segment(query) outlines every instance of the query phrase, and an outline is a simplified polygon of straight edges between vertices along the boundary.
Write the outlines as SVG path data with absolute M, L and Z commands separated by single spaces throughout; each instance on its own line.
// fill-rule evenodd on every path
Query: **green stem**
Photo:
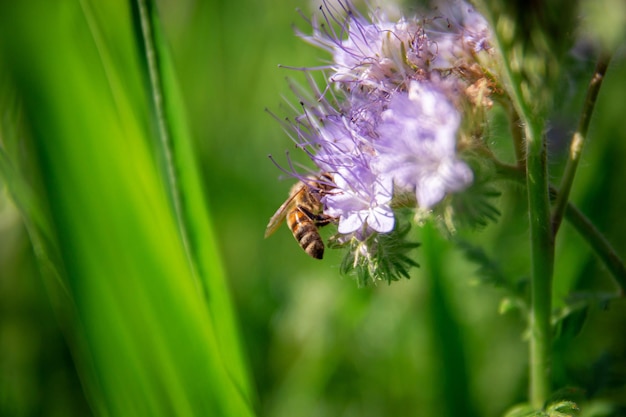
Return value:
M 526 161 L 526 179 L 531 241 L 531 270 L 530 359 L 529 401 L 535 409 L 542 409 L 550 392 L 551 321 L 551 301 L 554 248 L 551 224 L 547 172 L 547 159 L 543 132 L 544 122 L 542 118 L 537 116 L 541 114 L 540 110 L 529 105 L 523 86 L 529 85 L 520 79 L 520 74 L 513 70 L 512 61 L 504 58 L 502 68 L 504 77 L 509 81 L 509 95 L 521 122 L 512 125 L 514 140 L 520 142 L 514 127 L 523 124 L 525 131 L 526 154 L 521 156 L 521 149 L 516 149 L 517 162 L 521 167 L 520 161 Z M 502 45 L 500 36 L 496 36 L 497 47 L 502 51 L 507 49 Z
M 589 245 L 604 264 L 612 275 L 616 283 L 619 286 L 621 295 L 626 295 L 626 265 L 609 242 L 585 215 L 572 203 L 568 201 L 564 216 L 574 228 Z M 517 167 L 512 165 L 504 164 L 496 160 L 494 160 L 498 174 L 502 177 L 516 182 L 521 184 L 524 183 L 524 173 Z M 559 191 L 551 185 L 550 190 L 550 194 L 553 199 L 557 198 Z
M 514 106 L 509 104 L 507 112 L 509 117 L 509 122 L 516 160 L 518 167 L 525 169 L 526 159 L 526 151 L 524 141 L 523 132 L 523 128 L 521 120 L 519 115 Z
M 620 258 L 615 250 L 608 241 L 597 229 L 589 219 L 577 208 L 571 204 L 567 204 L 565 212 L 565 217 L 587 241 L 609 270 L 615 279 L 620 289 L 620 296 L 626 295 L 626 267 L 624 263 Z
M 537 409 L 542 409 L 551 389 L 550 377 L 551 359 L 551 294 L 554 252 L 554 247 L 552 231 L 550 224 L 550 209 L 547 174 L 547 162 L 545 142 L 543 138 L 543 123 L 539 120 L 524 117 L 526 124 L 527 164 L 526 175 L 527 191 L 529 214 L 532 264 L 531 269 L 530 349 L 530 380 L 529 395 L 532 406 Z
M 569 156 L 567 162 L 554 207 L 552 217 L 552 224 L 553 234 L 556 236 L 566 210 L 572 185 L 586 138 L 591 118 L 599 91 L 610 60 L 610 55 L 602 55 L 598 60 L 594 74 L 589 84 L 578 127 L 571 140 Z

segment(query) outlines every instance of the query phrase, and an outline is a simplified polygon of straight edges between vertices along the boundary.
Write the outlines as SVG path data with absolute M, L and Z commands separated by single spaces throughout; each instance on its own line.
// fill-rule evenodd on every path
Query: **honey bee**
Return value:
M 307 254 L 316 259 L 323 259 L 324 244 L 317 228 L 328 224 L 336 219 L 322 213 L 323 207 L 320 200 L 323 195 L 332 189 L 332 178 L 330 174 L 325 173 L 315 177 L 309 177 L 304 181 L 300 181 L 291 188 L 288 198 L 278 209 L 269 221 L 265 234 L 266 238 L 275 232 L 285 219 L 294 237 L 300 246 Z

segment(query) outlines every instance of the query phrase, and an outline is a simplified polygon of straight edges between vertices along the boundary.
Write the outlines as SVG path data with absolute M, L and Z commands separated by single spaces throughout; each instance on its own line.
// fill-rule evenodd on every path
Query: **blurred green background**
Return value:
M 413 253 L 422 267 L 414 271 L 411 280 L 359 289 L 353 279 L 337 274 L 342 254 L 328 251 L 323 263 L 309 258 L 300 249 L 285 226 L 268 240 L 262 239 L 267 220 L 284 200 L 292 183 L 268 160 L 268 153 L 284 162 L 285 149 L 299 160 L 291 142 L 265 108 L 279 115 L 286 114 L 284 96 L 293 101 L 285 77 L 303 80 L 299 72 L 276 67 L 280 64 L 297 67 L 319 65 L 327 56 L 295 37 L 292 24 L 309 31 L 297 8 L 309 17 L 318 6 L 301 0 L 163 1 L 157 2 L 178 77 L 232 297 L 256 398 L 254 409 L 262 416 L 494 416 L 526 398 L 527 351 L 523 313 L 518 310 L 498 313 L 506 290 L 480 283 L 478 268 L 450 243 L 413 229 L 414 238 L 437 247 L 436 259 L 425 259 L 423 246 Z M 0 416 L 85 416 L 91 413 L 66 341 L 56 321 L 20 215 L 0 181 Z M 626 87 L 626 65 L 620 49 L 607 74 L 590 131 L 590 138 L 575 182 L 572 200 L 589 216 L 624 258 L 626 254 L 626 195 L 624 191 L 626 144 L 623 98 Z M 555 385 L 581 387 L 585 395 L 626 404 L 626 303 L 620 298 L 608 304 L 592 301 L 584 312 L 565 322 L 555 343 L 554 369 Z M 461 230 L 458 236 L 492 256 L 512 287 L 522 287 L 529 270 L 528 241 L 523 189 L 504 182 L 498 205 L 503 215 L 498 223 L 478 231 Z M 567 223 L 559 234 L 556 257 L 555 307 L 561 307 L 572 292 L 615 293 L 610 276 L 583 240 Z M 568 58 L 549 131 L 552 179 L 558 179 L 568 139 L 573 131 L 594 61 L 594 53 L 582 45 Z M 504 155 L 511 154 L 505 118 L 496 110 L 487 127 L 492 144 Z

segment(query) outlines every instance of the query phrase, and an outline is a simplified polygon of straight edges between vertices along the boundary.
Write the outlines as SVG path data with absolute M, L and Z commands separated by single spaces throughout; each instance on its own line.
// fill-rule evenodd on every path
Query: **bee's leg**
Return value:
M 321 227 L 326 225 L 336 220 L 331 216 L 323 214 L 315 214 L 305 207 L 298 204 L 297 209 L 311 220 L 317 227 Z
M 321 227 L 329 224 L 337 220 L 336 219 L 336 218 L 325 214 L 321 214 L 316 216 L 315 217 L 314 221 L 316 225 L 316 226 Z
M 307 217 L 313 222 L 315 223 L 317 221 L 318 215 L 317 215 L 313 213 L 305 207 L 300 205 L 298 205 L 297 207 L 296 205 L 297 210 L 304 214 Z

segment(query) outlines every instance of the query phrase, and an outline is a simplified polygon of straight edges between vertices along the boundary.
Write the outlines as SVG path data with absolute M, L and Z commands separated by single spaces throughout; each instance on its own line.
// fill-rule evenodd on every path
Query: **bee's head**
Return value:
M 332 174 L 328 173 L 323 173 L 319 175 L 307 177 L 303 182 L 307 185 L 311 192 L 318 194 L 322 196 L 329 193 L 329 192 L 337 187 L 333 180 Z

